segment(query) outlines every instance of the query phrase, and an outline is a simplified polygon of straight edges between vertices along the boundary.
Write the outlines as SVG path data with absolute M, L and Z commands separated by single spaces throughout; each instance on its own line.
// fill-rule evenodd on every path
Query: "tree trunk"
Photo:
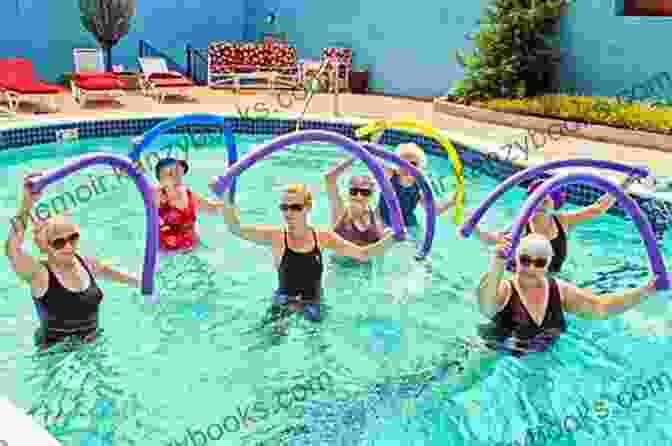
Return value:
M 111 47 L 106 47 L 108 48 L 104 48 L 105 56 L 105 71 L 108 72 L 112 72 L 112 58 Z

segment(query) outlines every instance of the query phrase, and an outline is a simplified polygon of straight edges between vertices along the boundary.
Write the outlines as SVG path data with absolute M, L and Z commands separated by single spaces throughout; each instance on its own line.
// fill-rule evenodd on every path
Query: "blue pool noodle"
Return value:
M 406 236 L 406 230 L 404 225 L 399 203 L 390 181 L 386 178 L 382 168 L 361 144 L 338 133 L 319 130 L 304 130 L 290 133 L 276 138 L 269 142 L 258 147 L 227 169 L 226 173 L 218 178 L 214 186 L 214 191 L 219 197 L 229 188 L 240 174 L 258 161 L 263 159 L 275 152 L 296 144 L 327 143 L 342 147 L 364 162 L 372 173 L 380 188 L 383 197 L 390 211 L 391 225 L 397 240 L 404 240 Z
M 232 128 L 225 118 L 217 115 L 209 114 L 190 114 L 161 122 L 143 134 L 128 156 L 133 162 L 137 161 L 140 155 L 145 149 L 151 145 L 154 140 L 163 133 L 176 127 L 182 125 L 214 125 L 223 127 L 227 150 L 227 157 L 229 166 L 233 165 L 238 159 L 238 155 Z M 237 187 L 235 180 L 230 189 L 229 199 L 231 203 L 235 203 L 235 194 Z

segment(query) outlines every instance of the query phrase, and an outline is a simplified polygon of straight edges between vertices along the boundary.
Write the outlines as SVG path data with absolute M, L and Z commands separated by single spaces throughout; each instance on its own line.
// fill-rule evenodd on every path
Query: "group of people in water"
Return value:
M 287 185 L 278 204 L 285 226 L 242 225 L 237 207 L 225 201 L 209 200 L 190 190 L 182 182 L 189 169 L 187 161 L 165 158 L 157 163 L 154 171 L 159 183 L 153 194 L 160 216 L 160 246 L 163 251 L 188 251 L 200 246 L 196 224 L 198 211 L 220 212 L 230 233 L 238 237 L 270 248 L 278 275 L 278 288 L 273 294 L 271 308 L 273 319 L 299 311 L 309 321 L 322 321 L 321 303 L 324 249 L 361 262 L 383 254 L 394 242 L 388 209 L 382 197 L 374 208 L 371 201 L 376 191 L 375 183 L 370 176 L 352 176 L 349 181 L 348 200 L 343 199 L 337 180 L 354 162 L 350 159 L 333 166 L 324 176 L 330 207 L 331 229 L 318 229 L 308 225 L 308 216 L 313 206 L 313 196 L 304 184 Z M 556 277 L 568 255 L 567 235 L 573 226 L 607 212 L 616 200 L 608 194 L 592 205 L 573 212 L 550 213 L 561 208 L 564 198 L 561 193 L 550 193 L 533 215 L 516 252 L 512 278 L 504 280 L 505 254 L 512 243 L 508 229 L 498 233 L 475 229 L 475 235 L 484 243 L 497 245 L 489 269 L 482 277 L 477 292 L 480 311 L 492 322 L 481 327 L 481 335 L 489 349 L 520 355 L 532 351 L 543 351 L 566 330 L 565 312 L 586 318 L 604 318 L 625 312 L 655 292 L 655 280 L 651 279 L 644 286 L 617 294 L 599 296 Z M 80 228 L 61 215 L 34 224 L 33 239 L 45 259 L 37 259 L 23 252 L 25 227 L 13 227 L 6 242 L 5 253 L 18 277 L 30 284 L 31 294 L 41 321 L 36 340 L 41 349 L 71 338 L 92 341 L 98 331 L 98 313 L 104 295 L 96 279 L 105 278 L 135 287 L 140 287 L 139 280 L 78 252 Z M 414 212 L 423 196 L 416 177 L 401 169 L 384 168 L 398 198 L 404 223 L 411 231 L 420 226 Z M 396 155 L 422 171 L 426 166 L 426 153 L 416 144 L 400 144 Z M 29 213 L 38 196 L 33 194 L 26 182 L 18 215 Z M 435 205 L 437 216 L 454 207 L 455 193 Z M 543 182 L 539 179 L 528 187 L 531 194 Z M 626 190 L 632 180 L 626 179 L 622 186 Z

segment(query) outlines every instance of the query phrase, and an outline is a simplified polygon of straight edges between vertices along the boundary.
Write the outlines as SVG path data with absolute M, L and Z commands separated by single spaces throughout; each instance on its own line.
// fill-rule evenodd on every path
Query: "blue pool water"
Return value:
M 672 383 L 665 376 L 671 354 L 668 296 L 661 294 L 622 316 L 606 321 L 590 321 L 568 316 L 569 330 L 551 351 L 521 360 L 506 358 L 482 366 L 481 375 L 470 388 L 460 384 L 460 364 L 472 363 L 481 353 L 475 327 L 484 321 L 478 312 L 474 290 L 491 254 L 475 240 L 457 240 L 450 216 L 440 217 L 432 254 L 424 263 L 413 261 L 414 244 L 402 243 L 371 265 L 355 267 L 328 259 L 324 282 L 328 316 L 320 326 L 293 317 L 279 330 L 259 326 L 277 282 L 269 251 L 229 236 L 219 216 L 199 216 L 199 228 L 207 246 L 193 255 L 178 256 L 162 262 L 155 280 L 163 300 L 156 306 L 147 306 L 135 290 L 104 282 L 103 335 L 96 343 L 71 351 L 38 354 L 32 342 L 37 321 L 27 287 L 14 278 L 5 259 L 0 271 L 0 392 L 27 410 L 65 446 L 114 445 L 237 445 L 242 444 L 335 445 L 395 445 L 602 444 L 625 445 L 672 444 L 669 424 Z M 606 215 L 573 230 L 564 277 L 603 293 L 641 284 L 647 275 L 646 252 L 632 223 Z M 72 209 L 73 218 L 83 227 L 81 251 L 139 274 L 144 250 L 144 212 L 141 199 L 132 184 L 111 176 L 105 180 L 106 190 Z M 328 166 L 345 155 L 329 145 L 308 145 L 274 155 L 241 175 L 238 198 L 243 222 L 279 224 L 278 189 L 286 182 L 303 181 L 318 191 L 311 219 L 317 226 L 328 223 L 328 204 L 321 176 Z M 130 137 L 41 145 L 1 154 L 0 194 L 7 224 L 16 211 L 21 178 L 29 171 L 56 167 L 69 158 L 94 149 L 127 153 Z M 223 172 L 226 150 L 213 146 L 190 151 L 191 170 L 185 180 L 192 189 L 206 195 L 208 179 Z M 485 227 L 500 228 L 519 210 L 524 194 L 520 190 L 509 192 L 485 220 Z M 467 207 L 474 207 L 496 186 L 496 180 L 466 172 Z M 113 175 L 108 168 L 96 167 L 49 188 L 43 202 L 90 181 L 89 175 Z M 436 177 L 451 175 L 448 160 L 431 156 L 429 171 Z M 243 154 L 269 137 L 243 136 L 238 139 Z

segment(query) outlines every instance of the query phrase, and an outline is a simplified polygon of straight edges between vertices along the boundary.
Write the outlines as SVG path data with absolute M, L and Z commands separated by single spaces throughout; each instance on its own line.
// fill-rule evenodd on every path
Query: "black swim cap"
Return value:
M 182 160 L 178 160 L 174 158 L 169 157 L 167 158 L 160 159 L 157 163 L 155 167 L 155 175 L 158 181 L 160 171 L 164 168 L 178 163 L 182 165 L 185 174 L 188 173 L 189 167 L 186 161 Z

